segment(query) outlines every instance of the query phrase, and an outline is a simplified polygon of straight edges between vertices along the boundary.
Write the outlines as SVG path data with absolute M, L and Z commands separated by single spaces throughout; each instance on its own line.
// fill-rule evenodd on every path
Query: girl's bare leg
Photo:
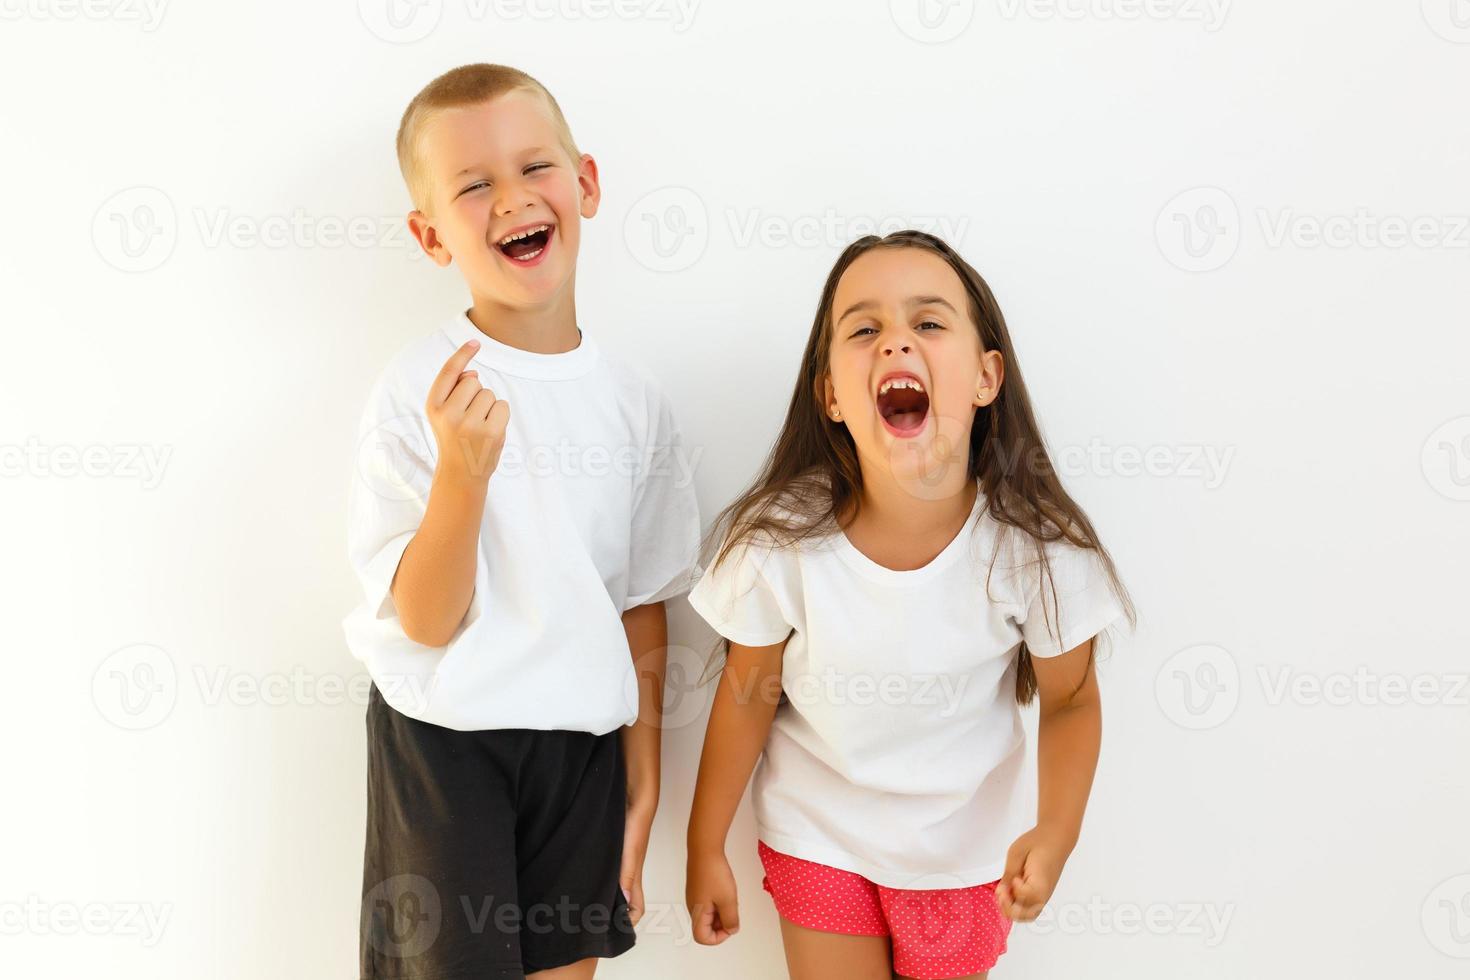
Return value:
M 782 918 L 781 923 L 783 944 L 791 980 L 893 980 L 889 939 L 885 936 L 859 936 L 827 932 L 805 928 Z

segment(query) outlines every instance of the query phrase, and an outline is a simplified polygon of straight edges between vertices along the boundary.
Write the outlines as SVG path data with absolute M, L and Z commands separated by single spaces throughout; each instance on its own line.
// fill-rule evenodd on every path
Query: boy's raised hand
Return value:
M 481 344 L 472 340 L 462 345 L 445 363 L 429 390 L 426 412 L 439 449 L 437 473 L 460 480 L 486 483 L 498 464 L 504 445 L 510 408 L 507 402 L 496 399 L 493 391 L 480 385 L 476 371 L 466 369 Z

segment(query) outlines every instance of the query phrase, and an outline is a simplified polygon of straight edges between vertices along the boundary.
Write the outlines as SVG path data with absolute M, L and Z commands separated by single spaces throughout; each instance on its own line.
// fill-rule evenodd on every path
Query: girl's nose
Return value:
M 883 351 L 885 355 L 890 356 L 897 352 L 906 354 L 911 352 L 911 347 L 909 343 L 905 342 L 901 343 L 890 340 L 884 344 Z

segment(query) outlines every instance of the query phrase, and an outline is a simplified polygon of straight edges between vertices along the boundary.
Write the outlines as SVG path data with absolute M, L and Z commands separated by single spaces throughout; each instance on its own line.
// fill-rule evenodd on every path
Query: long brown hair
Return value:
M 856 259 L 874 249 L 916 248 L 939 256 L 954 270 L 964 288 L 983 349 L 1002 353 L 1005 374 L 997 400 L 975 410 L 969 445 L 969 472 L 984 495 L 986 511 L 996 522 L 1020 529 L 1030 540 L 1046 586 L 1042 605 L 1049 626 L 1059 604 L 1042 543 L 1063 539 L 1080 548 L 1097 551 L 1131 624 L 1135 619 L 1134 607 L 1089 519 L 1063 487 L 1044 444 L 1002 312 L 984 278 L 944 241 L 920 230 L 902 230 L 881 237 L 868 235 L 850 244 L 837 259 L 825 283 L 786 417 L 772 450 L 752 484 L 715 519 L 709 540 L 723 541 L 713 561 L 719 565 L 741 543 L 758 536 L 784 547 L 839 530 L 839 514 L 855 517 L 862 503 L 862 477 L 856 446 L 845 425 L 830 421 L 823 410 L 822 384 L 829 370 L 834 298 L 841 277 Z M 1022 641 L 1017 668 L 1017 701 L 1029 704 L 1036 692 L 1036 679 L 1028 649 Z

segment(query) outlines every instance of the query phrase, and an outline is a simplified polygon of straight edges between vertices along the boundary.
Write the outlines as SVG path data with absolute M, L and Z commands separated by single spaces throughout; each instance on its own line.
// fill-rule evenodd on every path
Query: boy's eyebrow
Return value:
M 913 296 L 906 301 L 906 306 L 913 307 L 932 305 L 941 305 L 953 312 L 957 313 L 953 305 L 942 297 L 936 295 Z M 872 300 L 863 300 L 850 306 L 838 319 L 838 323 L 853 313 L 875 308 L 878 304 Z
M 526 149 L 521 152 L 521 156 L 532 156 L 544 154 L 551 152 L 545 147 L 537 146 Z M 472 164 L 457 172 L 452 176 L 456 179 L 474 171 L 484 169 L 477 164 Z

